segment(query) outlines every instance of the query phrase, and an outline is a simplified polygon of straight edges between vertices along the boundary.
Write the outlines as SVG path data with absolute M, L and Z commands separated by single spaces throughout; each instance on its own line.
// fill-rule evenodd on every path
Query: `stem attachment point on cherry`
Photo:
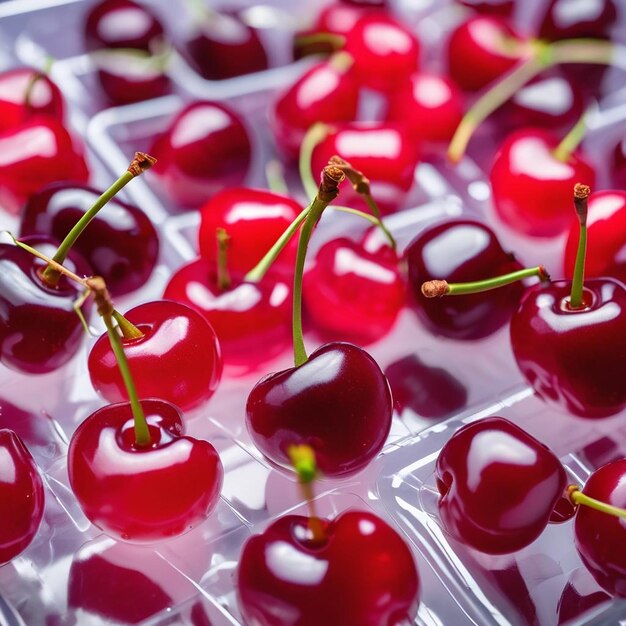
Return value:
M 610 505 L 590 497 L 583 493 L 579 485 L 571 484 L 566 489 L 566 495 L 575 506 L 583 505 L 594 509 L 600 512 L 615 516 L 626 520 L 626 510 L 621 508 Z
M 227 259 L 228 255 L 228 247 L 230 243 L 230 237 L 225 229 L 221 227 L 216 228 L 217 252 L 217 286 L 220 291 L 226 291 L 231 287 L 232 281 L 228 269 Z

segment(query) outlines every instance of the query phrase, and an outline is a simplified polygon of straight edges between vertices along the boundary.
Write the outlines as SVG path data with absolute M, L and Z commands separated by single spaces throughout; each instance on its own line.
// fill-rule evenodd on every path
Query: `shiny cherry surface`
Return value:
M 150 171 L 171 200 L 185 208 L 197 208 L 222 189 L 242 184 L 247 175 L 251 160 L 251 143 L 246 128 L 238 115 L 225 105 L 207 101 L 196 101 L 186 106 L 174 119 L 165 134 L 157 139 L 149 152 L 157 159 L 157 163 Z
M 454 538 L 482 552 L 490 554 L 501 554 L 513 552 L 527 546 L 539 536 L 548 523 L 551 515 L 567 484 L 567 476 L 558 458 L 542 443 L 511 422 L 501 417 L 489 417 L 464 426 L 449 439 L 440 451 L 436 464 L 435 475 L 440 495 L 439 512 L 443 526 Z
M 406 248 L 405 255 L 408 271 L 409 287 L 413 296 L 416 311 L 420 319 L 431 332 L 455 339 L 470 340 L 488 336 L 508 322 L 522 297 L 523 287 L 517 283 L 488 292 L 442 298 L 426 299 L 421 292 L 422 282 L 435 279 L 445 279 L 450 283 L 474 281 L 505 274 L 522 268 L 513 255 L 504 251 L 492 230 L 484 224 L 471 220 L 456 219 L 437 224 L 423 231 Z
M 314 263 L 304 276 L 303 299 L 307 314 L 316 328 L 329 338 L 350 340 L 359 343 L 370 343 L 383 338 L 393 327 L 405 301 L 405 285 L 399 273 L 397 260 L 390 261 L 384 248 L 381 252 L 368 252 L 358 243 L 343 237 L 326 242 L 318 251 Z
M 267 376 L 257 383 L 250 393 L 246 407 L 246 421 L 249 433 L 258 449 L 274 463 L 288 469 L 293 468 L 287 452 L 289 445 L 305 444 L 313 448 L 321 474 L 331 477 L 345 476 L 360 471 L 380 452 L 390 430 L 392 411 L 392 400 L 388 381 L 374 359 L 365 351 L 352 344 L 336 342 L 323 345 L 311 354 L 307 362 L 296 368 L 290 368 Z
M 144 448 L 136 446 L 130 403 L 119 403 L 102 407 L 85 419 L 72 436 L 68 451 L 68 473 L 71 487 L 83 511 L 92 523 L 115 539 L 142 543 L 153 542 L 182 534 L 204 521 L 218 501 L 223 479 L 223 468 L 216 450 L 209 442 L 185 436 L 180 412 L 175 406 L 161 400 L 152 399 L 141 402 L 150 430 L 151 444 Z
M 578 509 L 574 524 L 574 537 L 576 547 L 585 565 L 599 585 L 613 596 L 626 597 L 626 527 L 623 519 L 598 511 L 582 504 Z M 597 469 L 587 480 L 582 492 L 592 498 L 604 503 L 624 509 L 626 505 L 626 459 L 620 459 Z
M 323 520 L 326 538 L 323 542 L 312 540 L 307 517 L 293 515 L 281 517 L 267 528 L 263 534 L 254 536 L 244 544 L 237 571 L 237 590 L 239 606 L 246 623 L 263 626 L 366 626 L 397 625 L 410 622 L 415 618 L 419 602 L 420 582 L 412 554 L 406 543 L 394 529 L 373 513 L 353 510 L 342 513 L 332 521 Z
M 123 316 L 145 334 L 139 339 L 122 339 L 125 351 L 138 393 L 141 398 L 158 397 L 173 403 L 184 410 L 192 408 L 208 400 L 216 390 L 222 374 L 222 359 L 218 340 L 213 329 L 201 315 L 184 304 L 167 300 L 142 303 L 129 311 Z M 105 332 L 96 342 L 89 353 L 88 365 L 91 382 L 98 393 L 110 402 L 120 402 L 128 399 L 126 388 L 108 337 Z
M 570 281 L 558 281 L 528 290 L 518 310 L 511 319 L 511 340 L 514 356 L 523 375 L 541 398 L 554 404 L 568 413 L 582 417 L 603 417 L 617 413 L 626 407 L 626 387 L 623 383 L 623 373 L 626 369 L 626 287 L 620 282 L 607 278 L 585 280 L 584 309 L 572 310 L 568 305 L 571 286 Z
M 80 321 L 74 310 L 74 304 L 82 292 L 82 287 L 62 277 L 56 288 L 45 286 L 38 273 L 46 264 L 27 252 L 11 244 L 0 244 L 0 359 L 4 365 L 22 372 L 34 374 L 50 372 L 60 367 L 72 358 L 79 348 L 85 333 Z M 51 257 L 58 247 L 47 237 L 25 237 L 22 241 Z M 65 263 L 66 267 L 79 274 L 88 276 L 92 274 L 85 261 L 72 252 Z M 88 319 L 91 304 L 88 300 L 83 306 L 83 312 Z
M 585 2 L 578 2 L 570 0 L 550 0 L 546 9 L 545 15 L 539 29 L 539 38 L 553 40 L 577 38 L 609 38 L 612 30 L 617 20 L 617 7 L 614 0 L 585 0 Z
M 45 500 L 43 483 L 32 456 L 18 435 L 10 429 L 2 428 L 0 432 L 0 509 L 5 512 L 0 518 L 0 566 L 16 557 L 29 546 L 38 531 L 44 512 Z
M 626 250 L 626 191 L 614 190 L 598 191 L 590 195 L 587 222 L 588 237 L 587 242 L 587 252 L 585 262 L 585 275 L 589 277 L 597 277 L 606 276 L 616 278 L 626 284 L 626 258 L 623 254 Z M 564 259 L 565 276 L 569 277 L 573 275 L 579 232 L 578 220 L 573 220 L 566 244 Z
M 156 264 L 159 248 L 158 234 L 149 218 L 137 207 L 113 197 L 94 218 L 73 246 L 89 263 L 95 274 L 103 277 L 111 294 L 115 296 L 128 293 L 144 285 L 149 278 Z M 20 229 L 20 236 L 40 234 L 47 235 L 61 242 L 71 229 L 100 196 L 101 192 L 88 186 L 69 183 L 56 183 L 46 187 L 29 198 L 22 213 Z
M 594 580 L 584 567 L 580 567 L 571 574 L 559 600 L 558 607 L 558 625 L 570 623 L 587 611 L 600 604 L 605 603 L 611 600 L 610 596 L 604 592 L 600 590 Z
M 565 161 L 556 158 L 554 152 L 560 140 L 548 131 L 539 129 L 523 129 L 512 133 L 504 140 L 494 159 L 490 174 L 495 211 L 500 219 L 511 228 L 523 234 L 536 237 L 553 237 L 561 234 L 569 228 L 572 217 L 572 190 L 575 184 L 580 182 L 593 187 L 596 174 L 579 153 L 575 152 Z

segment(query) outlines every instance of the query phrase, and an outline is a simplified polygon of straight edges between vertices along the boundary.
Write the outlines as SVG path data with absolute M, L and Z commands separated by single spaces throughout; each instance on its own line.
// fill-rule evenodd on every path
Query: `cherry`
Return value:
M 626 187 L 626 139 L 621 139 L 615 146 L 611 155 L 610 169 L 612 180 L 616 189 L 621 189 Z
M 247 130 L 238 115 L 225 105 L 216 102 L 198 101 L 186 106 L 174 119 L 166 132 L 155 141 L 152 150 L 159 163 L 153 168 L 158 184 L 174 202 L 185 208 L 196 208 L 220 190 L 241 184 L 247 175 L 251 160 L 251 145 Z
M 463 89 L 471 91 L 480 90 L 511 69 L 519 61 L 527 55 L 528 49 L 525 41 L 504 18 L 493 16 L 480 15 L 470 18 L 458 26 L 452 33 L 448 42 L 448 68 L 450 77 Z
M 394 325 L 405 300 L 405 286 L 399 274 L 397 261 L 389 261 L 385 249 L 378 253 L 366 251 L 360 244 L 343 237 L 326 242 L 317 252 L 314 263 L 305 275 L 303 292 L 304 306 L 315 327 L 331 337 L 348 339 L 361 343 L 368 343 L 381 339 Z
M 16 557 L 28 547 L 38 531 L 43 515 L 45 505 L 43 483 L 32 456 L 18 435 L 10 429 L 2 428 L 0 432 L 0 505 L 5 514 L 0 517 L 0 566 Z
M 3 157 L 0 161 L 0 204 L 10 212 L 17 213 L 27 198 L 46 184 L 58 181 L 71 180 L 78 182 L 86 182 L 89 176 L 89 172 L 81 151 L 77 148 L 68 132 L 59 121 L 47 116 L 30 117 L 23 123 L 0 133 L 0 153 Z
M 448 440 L 439 453 L 435 470 L 437 485 L 440 493 L 439 510 L 442 524 L 450 535 L 477 550 L 491 554 L 503 554 L 518 550 L 530 544 L 539 536 L 549 521 L 555 506 L 560 499 L 566 486 L 567 476 L 559 460 L 545 445 L 505 418 L 493 416 L 465 425 Z
M 417 140 L 423 141 L 446 142 L 450 141 L 463 115 L 464 109 L 463 96 L 458 86 L 449 78 L 426 72 L 413 73 L 408 80 L 388 95 L 387 102 L 388 106 L 385 116 L 385 121 L 399 124 L 404 123 Z
M 126 294 L 144 285 L 152 273 L 158 257 L 159 243 L 157 233 L 149 218 L 137 207 L 114 198 L 108 202 L 106 210 L 99 213 L 81 235 L 74 245 L 74 249 L 80 252 L 89 263 L 95 273 L 103 277 L 113 295 Z M 78 221 L 91 207 L 102 193 L 90 187 L 69 183 L 56 183 L 46 187 L 30 197 L 23 210 L 20 230 L 21 236 L 39 234 L 48 235 L 61 242 Z
M 585 265 L 586 276 L 595 277 L 610 276 L 626 283 L 626 260 L 623 255 L 626 243 L 626 191 L 607 190 L 593 193 L 589 198 L 589 214 L 587 223 L 588 233 L 588 253 Z M 568 278 L 573 275 L 578 241 L 578 223 L 574 222 L 571 227 L 565 248 L 564 263 L 565 273 Z
M 175 404 L 184 410 L 195 407 L 209 399 L 215 391 L 221 378 L 222 362 L 218 340 L 212 328 L 203 317 L 189 307 L 177 302 L 164 300 L 144 303 L 128 311 L 124 317 L 142 333 L 140 337 L 130 336 L 122 340 L 135 380 L 138 392 L 142 398 L 157 397 Z M 89 354 L 88 363 L 90 378 L 95 389 L 110 402 L 119 402 L 128 399 L 124 381 L 106 333 L 96 341 Z
M 226 230 L 230 238 L 228 246 L 228 267 L 230 271 L 244 273 L 252 269 L 260 260 L 301 211 L 302 207 L 289 197 L 265 190 L 245 188 L 231 188 L 219 192 L 201 207 L 201 219 L 199 231 L 199 250 L 202 257 L 213 264 L 217 262 L 216 232 L 219 227 Z M 295 246 L 289 245 L 276 262 L 286 268 L 292 268 L 295 260 Z
M 354 60 L 354 74 L 359 83 L 370 88 L 386 92 L 402 84 L 418 67 L 420 44 L 414 33 L 388 13 L 382 12 L 370 12 L 361 17 L 347 35 L 344 49 Z
M 460 340 L 477 339 L 488 336 L 506 324 L 517 307 L 524 289 L 518 284 L 512 284 L 493 292 L 458 296 L 454 298 L 426 299 L 422 296 L 421 286 L 424 281 L 435 277 L 446 276 L 451 283 L 478 280 L 493 275 L 503 275 L 521 268 L 514 256 L 504 251 L 493 232 L 489 227 L 473 220 L 455 219 L 428 227 L 411 242 L 405 250 L 409 285 L 416 305 L 415 309 L 420 319 L 431 332 Z
M 494 159 L 490 174 L 495 211 L 502 221 L 515 230 L 524 234 L 537 237 L 550 237 L 562 234 L 569 227 L 571 220 L 571 190 L 577 181 L 583 180 L 593 184 L 595 176 L 592 167 L 577 153 L 567 153 L 561 159 L 558 140 L 548 131 L 537 129 L 523 129 L 512 133 L 504 140 Z
M 149 443 L 143 446 L 136 443 L 131 404 L 125 402 L 102 407 L 85 419 L 73 434 L 68 451 L 68 471 L 71 488 L 85 514 L 93 524 L 114 538 L 135 542 L 152 542 L 182 534 L 204 521 L 217 502 L 223 478 L 223 468 L 215 448 L 208 442 L 183 435 L 183 421 L 178 409 L 166 401 L 151 399 L 141 401 L 149 431 Z M 200 365 L 197 358 L 192 365 Z
M 308 518 L 294 515 L 281 517 L 270 525 L 263 534 L 254 536 L 244 545 L 237 570 L 237 590 L 239 607 L 246 623 L 267 626 L 287 623 L 302 626 L 317 626 L 321 624 L 349 626 L 374 626 L 407 623 L 415 619 L 419 600 L 419 578 L 412 554 L 405 542 L 393 528 L 373 513 L 362 511 L 346 511 L 331 521 L 323 520 L 325 538 L 316 541 L 311 535 Z
M 617 8 L 614 0 L 588 0 L 582 3 L 570 0 L 550 0 L 546 9 L 545 14 L 539 30 L 539 38 L 551 40 L 582 38 L 609 38 L 611 30 L 615 24 L 617 17 Z
M 275 138 L 280 148 L 290 157 L 297 157 L 305 134 L 313 124 L 320 122 L 332 123 L 352 120 L 356 118 L 358 105 L 359 87 L 351 72 L 352 59 L 341 53 L 310 68 L 290 87 L 278 95 L 271 112 L 271 123 Z
M 479 13 L 506 17 L 510 17 L 513 12 L 515 4 L 514 0 L 457 0 L 463 5 L 473 9 Z

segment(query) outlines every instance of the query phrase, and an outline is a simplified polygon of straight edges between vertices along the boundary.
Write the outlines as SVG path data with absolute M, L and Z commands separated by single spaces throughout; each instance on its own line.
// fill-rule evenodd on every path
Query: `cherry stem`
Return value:
M 590 192 L 590 186 L 577 183 L 574 188 L 574 203 L 579 222 L 579 238 L 575 264 L 570 294 L 569 308 L 575 310 L 584 308 L 583 296 L 584 282 L 584 275 L 587 239 L 587 229 L 588 199 Z
M 626 510 L 624 509 L 607 504 L 589 496 L 583 493 L 578 485 L 573 484 L 568 486 L 566 490 L 566 494 L 570 500 L 575 505 L 584 505 L 606 514 L 626 519 Z
M 320 185 L 316 195 L 308 209 L 305 221 L 300 231 L 294 275 L 293 300 L 293 315 L 292 322 L 294 357 L 294 363 L 297 368 L 308 360 L 303 336 L 302 321 L 302 284 L 307 250 L 309 241 L 313 231 L 324 210 L 337 196 L 339 192 L 339 185 L 345 178 L 345 174 L 337 167 L 330 163 L 323 169 Z
M 549 44 L 539 41 L 533 42 L 534 54 L 521 62 L 481 96 L 466 113 L 456 130 L 448 149 L 448 158 L 454 163 L 459 162 L 464 155 L 468 144 L 474 132 L 487 117 L 511 97 L 529 81 L 547 68 L 565 63 L 578 63 L 612 65 L 626 69 L 626 47 L 608 41 L 596 39 L 568 39 Z
M 328 43 L 332 45 L 335 50 L 339 50 L 345 45 L 345 37 L 334 33 L 324 32 L 319 32 L 317 33 L 299 35 L 295 38 L 294 43 L 296 48 L 301 48 L 309 45 L 313 45 L 319 43 Z
M 217 250 L 217 286 L 220 291 L 226 291 L 231 287 L 232 281 L 229 273 L 227 264 L 228 252 L 228 247 L 230 243 L 230 237 L 225 229 L 221 227 L 216 228 Z
M 300 147 L 299 158 L 299 173 L 307 198 L 313 198 L 317 194 L 318 186 L 313 176 L 311 164 L 313 151 L 318 144 L 321 143 L 332 130 L 332 128 L 324 123 L 319 122 L 314 124 L 309 128 L 304 137 Z
M 129 182 L 135 177 L 140 175 L 156 163 L 156 159 L 149 155 L 141 152 L 136 152 L 133 160 L 126 171 L 98 198 L 90 209 L 83 215 L 66 236 L 52 258 L 55 262 L 63 264 L 73 244 L 102 207 L 108 202 Z M 42 279 L 50 286 L 55 286 L 61 276 L 56 268 L 49 266 L 42 272 Z
M 32 109 L 32 97 L 34 89 L 37 83 L 45 77 L 45 73 L 34 69 L 29 79 L 25 89 L 24 96 L 24 104 L 27 109 Z
M 97 66 L 99 59 L 114 58 L 116 55 L 122 59 L 129 58 L 134 58 L 144 62 L 144 67 L 163 72 L 165 71 L 173 55 L 173 49 L 168 45 L 159 46 L 160 49 L 156 51 L 133 48 L 107 48 L 93 51 L 89 53 L 89 57 L 95 61 Z
M 265 175 L 268 187 L 272 192 L 284 195 L 289 195 L 289 190 L 284 175 L 284 169 L 281 163 L 276 159 L 270 159 L 267 163 L 265 169 Z
M 574 151 L 582 141 L 587 131 L 587 112 L 585 112 L 577 122 L 561 141 L 553 152 L 553 156 L 558 160 L 563 162 L 567 162 Z
M 126 388 L 134 420 L 135 443 L 136 447 L 145 447 L 151 445 L 151 438 L 147 422 L 137 392 L 127 359 L 123 348 L 123 344 L 117 329 L 113 322 L 114 314 L 114 307 L 104 281 L 101 277 L 92 277 L 86 280 L 87 285 L 94 295 L 98 312 L 103 319 L 111 345 L 113 351 Z
M 423 283 L 421 287 L 422 294 L 427 298 L 432 298 L 445 296 L 474 294 L 483 292 L 511 284 L 520 280 L 532 277 L 538 277 L 542 281 L 549 281 L 550 277 L 544 266 L 537 266 L 520 270 L 507 274 L 479 281 L 460 283 L 449 283 L 444 280 L 432 280 Z

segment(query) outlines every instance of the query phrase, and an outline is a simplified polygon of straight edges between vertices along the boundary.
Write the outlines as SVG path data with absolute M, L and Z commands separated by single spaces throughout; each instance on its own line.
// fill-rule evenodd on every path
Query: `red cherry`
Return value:
M 626 530 L 623 519 L 594 509 L 581 504 L 578 509 L 574 524 L 575 545 L 586 567 L 600 586 L 613 596 L 626 597 L 626 579 L 623 574 L 626 569 Z M 621 459 L 603 466 L 591 474 L 583 488 L 582 493 L 601 502 L 623 509 L 626 505 L 626 459 Z
M 463 95 L 458 86 L 449 78 L 430 73 L 422 72 L 414 74 L 404 83 L 388 95 L 388 107 L 384 121 L 401 124 L 405 124 L 415 138 L 421 141 L 449 142 L 461 120 L 464 113 Z
M 595 176 L 594 171 L 576 151 L 565 160 L 558 159 L 554 153 L 560 141 L 549 132 L 538 129 L 523 129 L 510 134 L 504 141 L 495 157 L 490 174 L 494 205 L 497 214 L 510 228 L 527 235 L 541 237 L 550 237 L 562 234 L 569 227 L 572 218 L 571 191 L 575 184 L 581 180 L 593 187 Z
M 333 339 L 342 338 L 364 343 L 368 343 L 381 339 L 394 325 L 405 300 L 405 285 L 399 273 L 397 260 L 389 262 L 386 251 L 375 253 L 366 251 L 361 245 L 346 238 L 338 238 L 324 244 L 316 254 L 315 261 L 304 277 L 303 299 L 306 310 L 315 327 Z
M 238 115 L 224 105 L 215 102 L 199 101 L 186 106 L 175 118 L 164 135 L 156 140 L 150 152 L 157 159 L 157 163 L 151 170 L 156 176 L 158 183 L 173 201 L 185 208 L 197 208 L 213 195 L 224 188 L 241 185 L 247 175 L 251 160 L 251 145 L 247 130 Z
M 514 31 L 512 27 L 505 19 L 492 16 L 480 15 L 468 19 L 456 28 L 451 35 L 448 44 L 448 66 L 450 77 L 465 90 L 474 91 L 481 89 L 511 69 L 527 53 L 524 39 Z
M 322 543 L 313 539 L 308 527 L 308 518 L 300 516 L 285 516 L 272 523 L 263 534 L 254 536 L 243 546 L 237 573 L 237 588 L 239 607 L 246 623 L 264 626 L 291 624 L 302 626 L 317 626 L 321 624 L 349 626 L 377 626 L 412 622 L 416 615 L 419 601 L 419 578 L 412 554 L 405 542 L 394 529 L 374 514 L 363 511 L 348 511 L 329 521 L 325 521 L 325 538 Z
M 477 339 L 488 336 L 506 324 L 517 307 L 523 293 L 523 288 L 518 282 L 490 292 L 444 298 L 426 299 L 421 292 L 421 286 L 424 281 L 445 276 L 448 282 L 469 282 L 522 269 L 520 265 L 511 254 L 504 251 L 492 230 L 485 225 L 471 220 L 451 220 L 427 228 L 410 243 L 405 250 L 409 284 L 415 303 L 415 309 L 420 319 L 431 332 L 460 340 Z
M 317 64 L 308 70 L 290 87 L 278 95 L 271 112 L 271 122 L 274 135 L 279 146 L 288 156 L 296 158 L 299 153 L 301 143 L 308 129 L 317 122 L 333 123 L 354 120 L 357 114 L 359 87 L 352 74 L 350 68 L 345 66 L 345 57 L 333 57 L 329 60 Z
M 514 355 L 522 373 L 538 395 L 569 413 L 583 417 L 602 417 L 617 413 L 626 407 L 626 387 L 623 383 L 623 373 L 626 369 L 626 287 L 620 282 L 606 278 L 586 280 L 583 300 L 584 306 L 580 309 L 570 309 L 569 302 L 571 283 L 566 281 L 556 281 L 546 285 L 539 285 L 528 290 L 518 310 L 511 319 L 511 339 Z
M 356 78 L 362 85 L 385 92 L 395 88 L 407 80 L 410 75 L 417 70 L 420 52 L 420 44 L 415 34 L 403 24 L 387 13 L 381 12 L 372 12 L 361 17 L 346 37 L 344 49 L 354 60 L 354 73 Z
M 114 538 L 135 542 L 152 542 L 182 534 L 204 521 L 217 503 L 223 478 L 223 468 L 216 450 L 210 443 L 183 435 L 183 423 L 180 413 L 176 407 L 164 401 L 152 399 L 141 402 L 149 427 L 151 442 L 146 448 L 136 446 L 132 412 L 129 402 L 109 405 L 99 409 L 82 422 L 73 435 L 68 449 L 68 473 L 71 487 L 85 514 L 93 524 Z
M 73 246 L 89 263 L 95 274 L 103 277 L 111 294 L 120 295 L 128 293 L 144 285 L 152 273 L 158 257 L 159 245 L 157 233 L 149 218 L 137 207 L 114 198 L 108 202 L 105 210 L 99 212 Z M 46 187 L 29 198 L 23 211 L 20 232 L 22 236 L 39 234 L 48 235 L 61 242 L 102 193 L 87 186 L 68 183 L 56 183 Z
M 333 155 L 338 155 L 344 159 L 370 179 L 371 194 L 384 214 L 398 210 L 403 204 L 413 184 L 415 171 L 420 157 L 420 146 L 408 134 L 402 125 L 389 123 L 367 122 L 354 122 L 343 124 L 335 124 L 324 140 L 319 143 L 313 151 L 311 167 L 313 172 L 320 172 Z M 340 202 L 344 205 L 369 211 L 362 197 L 353 189 L 346 185 L 342 188 Z
M 609 276 L 620 280 L 626 284 L 626 259 L 623 254 L 626 244 L 626 191 L 607 190 L 594 193 L 589 197 L 589 211 L 587 221 L 588 240 L 585 267 L 585 275 L 591 277 Z M 564 265 L 566 277 L 572 277 L 578 243 L 579 226 L 577 219 L 571 227 L 565 248 Z
M 249 432 L 255 444 L 273 463 L 286 468 L 292 467 L 287 448 L 293 445 L 305 444 L 311 447 L 315 453 L 317 464 L 322 474 L 331 477 L 345 476 L 360 471 L 380 452 L 390 430 L 392 411 L 392 400 L 388 382 L 378 365 L 368 353 L 354 345 L 346 343 L 328 343 L 317 349 L 303 365 L 268 375 L 255 385 L 248 398 L 246 408 L 246 421 Z
M 436 465 L 436 479 L 440 494 L 439 511 L 443 527 L 456 539 L 480 551 L 490 554 L 502 554 L 516 551 L 530 544 L 539 536 L 549 521 L 554 508 L 562 495 L 567 483 L 566 473 L 558 459 L 547 447 L 516 425 L 501 417 L 490 417 L 468 424 L 457 431 L 440 450 Z
M 127 312 L 124 317 L 143 333 L 143 337 L 122 340 L 139 396 L 143 398 L 158 397 L 173 403 L 185 410 L 205 402 L 213 395 L 221 378 L 222 362 L 218 340 L 212 328 L 203 317 L 189 307 L 177 302 L 163 300 L 140 304 Z M 126 388 L 108 337 L 106 333 L 96 341 L 89 354 L 88 365 L 91 382 L 96 390 L 110 402 L 120 402 L 128 399 Z
M 233 286 L 221 291 L 218 286 L 215 266 L 203 259 L 197 259 L 180 268 L 173 274 L 164 292 L 164 297 L 188 305 L 204 316 L 215 330 L 220 343 L 225 364 L 239 368 L 254 369 L 261 363 L 275 357 L 286 349 L 291 341 L 290 323 L 291 319 L 291 288 L 284 280 L 276 278 L 270 271 L 260 283 L 244 282 L 234 274 Z
M 510 17 L 513 12 L 515 4 L 514 0 L 458 0 L 459 3 L 473 9 L 479 13 L 506 17 Z
M 581 3 L 575 0 L 550 0 L 545 10 L 545 14 L 539 30 L 539 38 L 553 40 L 580 38 L 609 38 L 611 30 L 617 21 L 617 10 L 614 0 L 587 0 Z
M 216 232 L 218 228 L 224 228 L 229 236 L 228 251 L 228 271 L 245 273 L 251 270 L 262 258 L 302 210 L 301 206 L 289 197 L 265 190 L 245 188 L 233 188 L 221 191 L 204 204 L 201 208 L 201 219 L 199 231 L 199 250 L 202 257 L 212 263 L 217 263 L 217 253 Z M 295 262 L 295 239 L 293 244 L 289 244 L 278 258 L 273 267 L 277 264 L 288 269 L 290 275 Z
M 3 427 L 0 431 L 0 508 L 5 512 L 0 518 L 0 566 L 16 557 L 29 546 L 38 531 L 43 515 L 45 505 L 43 483 L 34 460 L 19 436 L 11 430 Z

